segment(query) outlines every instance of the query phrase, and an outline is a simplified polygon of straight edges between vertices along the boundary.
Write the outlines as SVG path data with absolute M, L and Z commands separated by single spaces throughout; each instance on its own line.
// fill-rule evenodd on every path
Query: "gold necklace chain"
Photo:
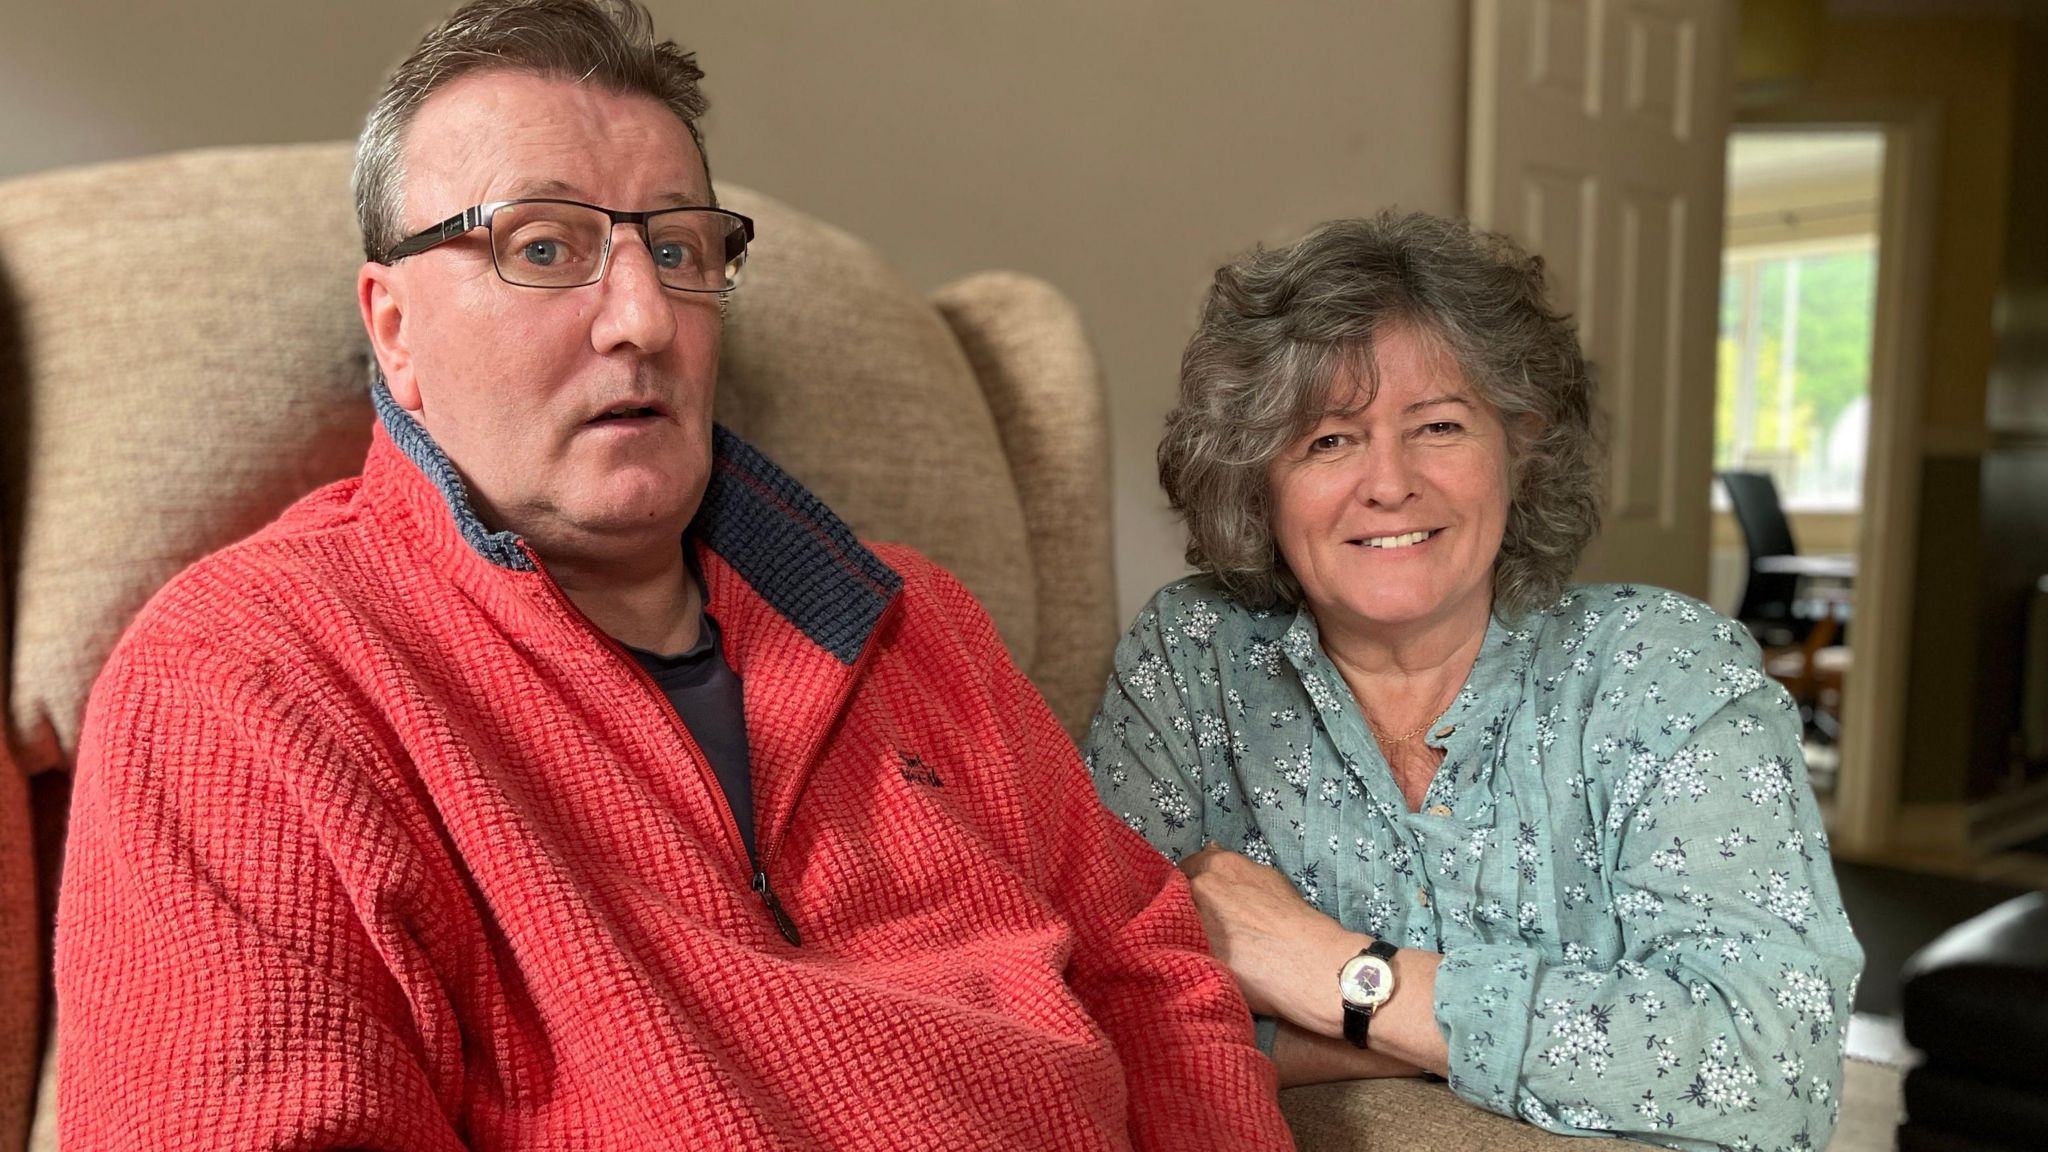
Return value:
M 1420 726 L 1404 734 L 1397 736 L 1390 736 L 1372 716 L 1371 712 L 1361 704 L 1361 710 L 1367 723 L 1375 738 L 1384 746 L 1399 746 L 1415 739 L 1423 734 L 1440 719 L 1450 706 L 1462 684 L 1454 684 L 1450 695 L 1443 700 L 1442 706 L 1434 711 L 1431 719 Z

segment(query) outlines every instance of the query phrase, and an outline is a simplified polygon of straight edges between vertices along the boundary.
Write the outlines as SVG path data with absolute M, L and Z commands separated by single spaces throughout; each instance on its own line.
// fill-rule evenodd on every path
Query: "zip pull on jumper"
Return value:
M 754 873 L 752 887 L 772 916 L 781 935 L 793 946 L 801 946 L 801 936 L 793 920 L 781 905 L 764 870 Z

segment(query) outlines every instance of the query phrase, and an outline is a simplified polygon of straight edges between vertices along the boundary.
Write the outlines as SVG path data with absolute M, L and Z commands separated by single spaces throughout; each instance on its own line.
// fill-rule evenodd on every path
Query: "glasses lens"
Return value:
M 597 281 L 611 224 L 604 212 L 569 204 L 527 202 L 506 205 L 496 210 L 490 222 L 494 258 L 500 275 L 511 284 L 539 287 L 575 287 Z
M 661 282 L 669 287 L 687 291 L 723 292 L 736 286 L 745 257 L 746 238 L 742 221 L 736 216 L 714 209 L 683 209 L 656 215 L 648 221 L 648 241 Z

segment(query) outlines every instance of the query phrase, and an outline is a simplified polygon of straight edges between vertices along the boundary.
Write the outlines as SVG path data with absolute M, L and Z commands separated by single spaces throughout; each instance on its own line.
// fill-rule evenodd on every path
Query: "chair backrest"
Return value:
M 1796 554 L 1796 545 L 1774 481 L 1768 473 L 1724 470 L 1720 475 L 1736 515 L 1752 558 Z
M 1796 554 L 1796 546 L 1774 482 L 1768 473 L 1725 471 L 1718 474 L 1726 490 L 1744 538 L 1750 565 L 1743 596 L 1735 617 L 1746 622 L 1777 622 L 1790 620 L 1798 581 L 1796 575 L 1758 572 L 1754 564 L 1760 558 Z
M 256 529 L 305 491 L 358 470 L 371 432 L 364 340 L 352 290 L 361 255 L 347 184 L 351 144 L 202 151 L 39 175 L 0 184 L 0 572 L 0 684 L 11 764 L 0 764 L 0 1147 L 19 1147 L 43 976 L 23 775 L 69 768 L 91 682 L 129 618 L 162 583 L 191 561 Z M 724 340 L 716 415 L 806 483 L 865 537 L 911 544 L 956 573 L 987 607 L 1010 651 L 1072 733 L 1082 730 L 1103 687 L 1117 631 L 1110 554 L 1108 445 L 1101 381 L 1076 313 L 1050 286 L 1007 272 L 968 277 L 926 299 L 862 242 L 767 197 L 721 184 L 721 201 L 756 218 L 760 234 Z M 46 847 L 59 826 L 37 818 Z

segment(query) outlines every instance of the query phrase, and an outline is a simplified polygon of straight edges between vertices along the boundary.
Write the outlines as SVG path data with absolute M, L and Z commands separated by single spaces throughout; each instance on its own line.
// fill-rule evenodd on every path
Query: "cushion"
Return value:
M 1037 653 L 1033 562 L 1018 493 L 987 399 L 961 347 L 937 310 L 864 242 L 745 188 L 721 185 L 721 203 L 756 219 L 758 232 L 741 287 L 732 297 L 717 400 L 717 417 L 812 489 L 863 538 L 912 544 L 959 577 L 989 611 L 1013 658 L 1029 673 Z
M 127 621 L 155 589 L 190 561 L 260 527 L 299 494 L 358 469 L 371 432 L 365 381 L 366 346 L 352 303 L 359 250 L 334 150 L 316 147 L 238 153 L 204 152 L 48 174 L 11 182 L 0 200 L 0 267 L 18 324 L 27 404 L 10 712 L 30 772 L 67 763 L 91 680 Z
M 1443 1084 L 1414 1079 L 1385 1079 L 1323 1084 L 1286 1089 L 1280 1093 L 1280 1104 L 1302 1152 L 1459 1152 L 1480 1148 L 1501 1152 L 1584 1152 L 1590 1146 L 1584 1138 L 1556 1135 L 1523 1122 L 1479 1109 L 1458 1098 Z M 1596 1146 L 1605 1149 L 1642 1147 L 1631 1142 L 1603 1141 Z
M 1120 628 L 1111 569 L 1111 482 L 1107 403 L 1093 352 L 1075 307 L 1051 284 L 1012 271 L 981 272 L 938 288 L 931 297 L 963 348 L 992 410 L 1017 489 L 1035 566 L 1036 642 L 1026 670 L 1075 741 L 1083 739 L 1108 677 Z
M 1896 1152 L 2031 1152 L 2040 1146 L 2036 1143 L 2015 1145 L 1963 1136 L 1933 1128 L 1915 1121 L 1902 1124 L 1897 1128 L 1895 1139 Z
M 1915 1127 L 2014 1148 L 2039 1147 L 2048 1137 L 2048 1095 L 2033 1085 L 1992 1082 L 1932 1061 L 1913 1068 L 1904 1079 L 1904 1106 Z M 2008 1063 L 2042 1063 L 2043 1051 L 2003 1050 L 1997 1053 Z

